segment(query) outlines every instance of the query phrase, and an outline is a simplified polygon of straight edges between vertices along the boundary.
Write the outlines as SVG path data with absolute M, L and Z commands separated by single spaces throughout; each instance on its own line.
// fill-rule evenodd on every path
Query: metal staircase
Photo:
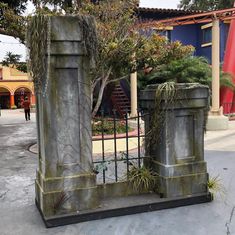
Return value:
M 130 106 L 130 102 L 128 98 L 120 85 L 121 84 L 117 84 L 114 89 L 112 93 L 111 98 L 113 106 L 116 110 L 119 115 L 119 116 L 123 118 L 125 116 L 126 112 L 130 112 L 131 108 Z

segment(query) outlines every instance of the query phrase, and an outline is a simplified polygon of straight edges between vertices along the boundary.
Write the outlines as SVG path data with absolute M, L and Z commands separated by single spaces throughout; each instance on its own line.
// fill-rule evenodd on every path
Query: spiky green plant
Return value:
M 159 86 L 157 87 L 155 99 L 156 105 L 157 105 L 163 100 L 167 103 L 172 103 L 176 95 L 176 86 L 175 82 L 164 82 L 166 83 L 159 84 Z
M 221 179 L 219 175 L 211 177 L 210 177 L 207 182 L 207 186 L 210 193 L 215 197 L 216 194 L 220 194 L 218 195 L 223 196 L 226 194 L 226 190 L 224 186 L 221 182 Z
M 135 166 L 132 166 L 132 167 L 128 173 L 128 178 L 130 183 L 135 191 L 141 192 L 152 191 L 156 185 L 156 179 L 157 177 L 155 173 L 150 169 L 144 166 L 139 167 Z

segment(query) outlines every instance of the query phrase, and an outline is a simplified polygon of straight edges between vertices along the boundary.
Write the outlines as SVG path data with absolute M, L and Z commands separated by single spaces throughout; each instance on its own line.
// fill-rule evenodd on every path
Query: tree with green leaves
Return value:
M 2 65 L 5 66 L 15 65 L 15 64 L 19 63 L 21 56 L 17 54 L 13 54 L 12 52 L 7 52 L 5 57 L 2 61 Z
M 24 42 L 25 35 L 26 17 L 22 16 L 22 13 L 25 11 L 26 7 L 27 0 L 23 0 L 19 1 L 0 1 L 0 34 L 6 35 L 8 36 L 12 36 L 18 39 L 22 42 Z
M 98 93 L 95 98 L 95 104 L 91 116 L 95 116 L 101 104 L 104 90 L 107 85 L 128 77 L 131 72 L 155 68 L 163 64 L 167 63 L 173 59 L 179 59 L 192 54 L 193 47 L 189 46 L 184 46 L 178 42 L 170 42 L 164 37 L 154 34 L 147 36 L 138 27 L 138 20 L 136 14 L 137 0 L 107 0 L 97 1 L 95 4 L 88 0 L 67 1 L 61 0 L 42 0 L 44 1 L 33 0 L 36 7 L 36 12 L 42 14 L 58 15 L 69 14 L 93 15 L 96 21 L 98 43 L 97 45 L 96 68 L 90 71 L 92 92 L 91 97 L 93 101 L 94 88 L 98 87 Z M 25 24 L 16 24 L 22 21 L 18 20 L 12 25 L 17 29 L 21 28 L 20 32 L 14 29 L 15 37 L 21 38 L 24 42 L 24 32 Z M 10 13 L 8 19 L 5 15 L 5 20 L 11 26 L 13 22 L 10 21 Z M 50 11 L 48 4 L 54 5 L 54 9 Z M 9 8 L 6 8 L 5 14 L 8 12 Z M 15 12 L 10 9 L 12 14 Z
M 137 5 L 137 0 L 104 0 L 96 4 L 86 2 L 86 4 L 82 4 L 75 10 L 81 13 L 94 16 L 96 20 L 98 41 L 98 50 L 96 67 L 91 73 L 92 90 L 94 91 L 97 85 L 99 85 L 99 91 L 97 96 L 95 105 L 92 112 L 92 116 L 95 116 L 101 104 L 104 90 L 107 85 L 128 77 L 131 72 L 143 70 L 144 69 L 158 66 L 160 64 L 165 63 L 172 58 L 180 58 L 192 53 L 192 47 L 183 45 L 176 42 L 170 42 L 164 37 L 153 34 L 148 37 L 145 35 L 138 29 L 137 24 L 138 20 L 135 14 Z
M 179 5 L 177 6 L 181 9 L 188 10 L 199 10 L 210 11 L 217 10 L 221 9 L 232 8 L 234 3 L 234 0 L 181 0 Z
M 1 1 L 0 2 L 0 3 L 5 4 L 10 8 L 17 14 L 22 14 L 26 9 L 26 5 L 28 0 L 13 0 L 15 1 L 9 0 L 3 0 Z
M 11 52 L 7 52 L 6 55 L 2 61 L 1 64 L 4 66 L 15 68 L 21 71 L 26 73 L 27 71 L 27 64 L 24 62 L 20 62 L 21 55 L 15 54 L 14 54 Z

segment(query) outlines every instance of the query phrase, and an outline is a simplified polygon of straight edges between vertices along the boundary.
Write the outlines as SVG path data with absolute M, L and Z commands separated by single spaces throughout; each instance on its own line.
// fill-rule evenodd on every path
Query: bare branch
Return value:
M 107 83 L 107 85 L 111 83 L 125 79 L 129 78 L 130 75 L 125 75 L 125 76 L 115 79 L 114 79 L 107 81 L 106 85 Z
M 94 79 L 96 80 L 92 83 L 91 88 L 93 92 L 95 88 L 99 81 L 101 81 L 102 77 L 100 77 L 96 79 Z
M 92 118 L 94 118 L 101 104 L 104 91 L 105 88 L 107 84 L 107 81 L 111 73 L 112 69 L 112 67 L 110 67 L 105 77 L 101 80 L 102 82 L 99 92 L 98 98 L 95 106 L 92 112 Z

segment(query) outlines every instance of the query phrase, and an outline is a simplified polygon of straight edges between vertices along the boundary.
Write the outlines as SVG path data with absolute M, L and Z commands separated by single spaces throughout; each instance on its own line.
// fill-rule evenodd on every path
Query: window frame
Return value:
M 202 36 L 201 41 L 202 39 L 201 43 L 201 47 L 205 47 L 212 46 L 212 23 L 208 23 L 210 24 L 202 25 L 201 28 L 202 32 Z M 211 34 L 210 39 L 209 41 L 205 40 L 204 41 L 205 30 L 209 30 L 207 29 L 211 30 L 208 32 Z

